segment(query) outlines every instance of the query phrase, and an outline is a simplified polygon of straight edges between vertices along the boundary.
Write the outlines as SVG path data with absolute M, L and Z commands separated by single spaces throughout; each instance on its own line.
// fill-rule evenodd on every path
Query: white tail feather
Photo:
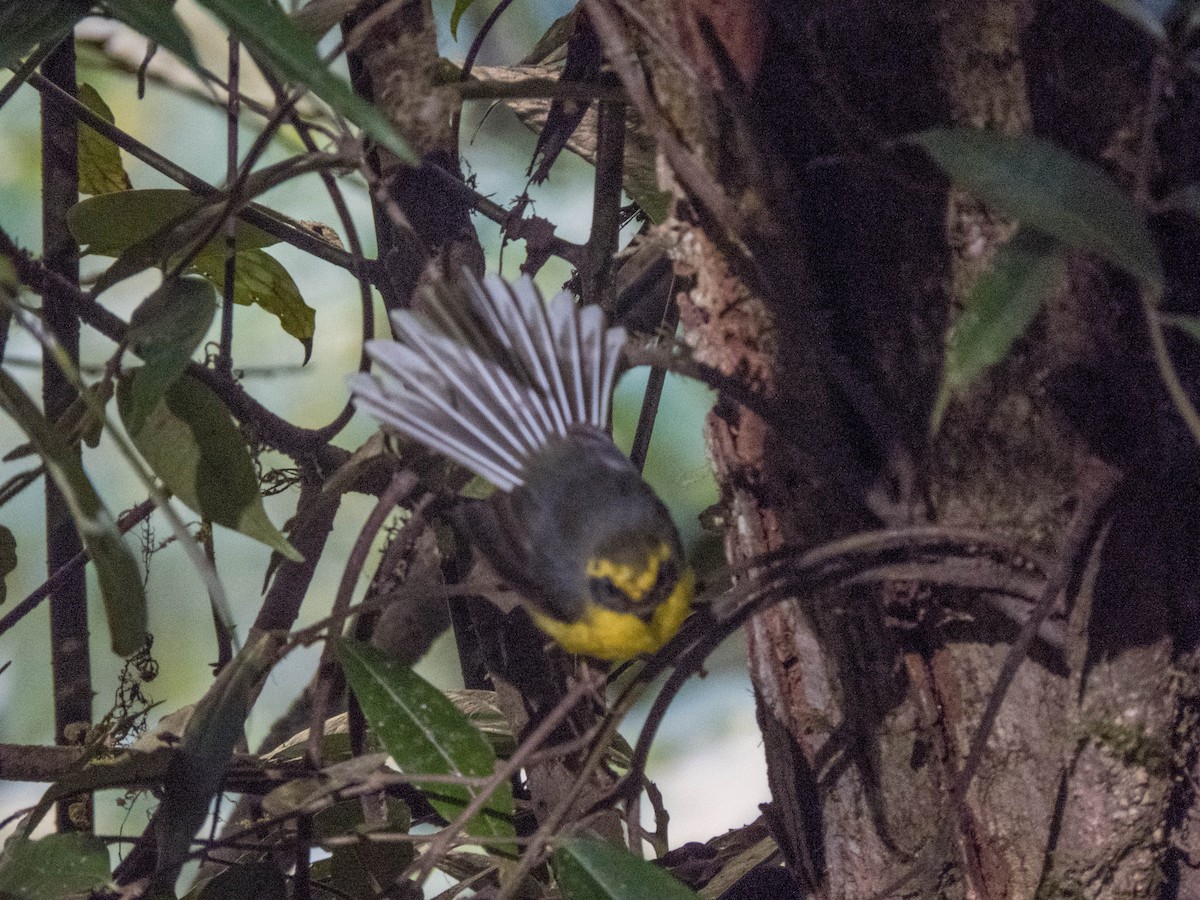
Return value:
M 369 341 L 367 351 L 380 367 L 376 375 L 357 374 L 350 383 L 357 404 L 385 425 L 449 457 L 508 492 L 521 484 L 526 463 L 555 435 L 565 435 L 570 426 L 581 424 L 601 429 L 607 427 L 613 384 L 626 333 L 620 327 L 607 328 L 598 306 L 579 308 L 566 291 L 545 304 L 531 280 L 524 277 L 512 285 L 492 274 L 481 284 L 468 274 L 465 308 L 460 297 L 434 296 L 428 318 L 406 311 L 393 314 L 396 341 Z

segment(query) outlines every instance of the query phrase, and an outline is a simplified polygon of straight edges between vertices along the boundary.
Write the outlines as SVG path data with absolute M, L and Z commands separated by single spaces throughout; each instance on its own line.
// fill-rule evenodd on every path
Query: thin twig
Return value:
M 1121 482 L 1122 474 L 1099 459 L 1088 458 L 1079 477 L 1080 487 L 1077 507 L 1053 568 L 1049 573 L 1042 595 L 1007 653 L 972 738 L 966 757 L 945 803 L 939 831 L 907 872 L 871 899 L 878 900 L 892 895 L 931 865 L 944 843 L 961 827 L 961 815 L 968 792 L 982 761 L 983 755 L 1008 691 L 1027 656 L 1035 636 L 1061 596 L 1068 590 L 1081 570 L 1081 565 L 1088 550 L 1102 544 L 1104 532 L 1099 526 L 1099 521 Z
M 242 422 L 253 426 L 259 440 L 297 459 L 314 458 L 322 472 L 332 472 L 349 458 L 349 452 L 333 446 L 317 431 L 300 427 L 273 413 L 256 400 L 235 379 L 194 362 L 188 364 L 187 373 L 202 382 L 217 394 L 232 414 Z M 72 298 L 82 320 L 115 343 L 123 345 L 128 326 L 124 321 L 69 282 L 52 272 L 48 272 L 43 265 L 17 246 L 4 231 L 0 228 L 0 252 L 12 261 L 22 284 L 41 295 L 50 283 L 61 288 Z
M 415 875 L 415 884 L 422 885 L 439 860 L 449 848 L 450 843 L 483 808 L 499 785 L 507 781 L 528 763 L 529 758 L 566 718 L 578 703 L 601 688 L 604 682 L 589 670 L 585 670 L 578 681 L 531 732 L 503 765 L 498 766 L 486 783 L 473 797 L 454 822 L 441 831 L 418 860 L 412 863 L 400 879 L 406 879 Z M 513 881 L 520 882 L 520 876 L 516 875 Z
M 50 101 L 68 107 L 77 119 L 113 142 L 132 156 L 196 194 L 208 198 L 217 198 L 223 194 L 221 189 L 192 174 L 96 114 L 61 89 L 34 72 L 28 83 Z M 350 254 L 315 236 L 282 220 L 273 212 L 261 207 L 248 206 L 239 211 L 238 217 L 273 236 L 324 261 L 351 271 L 365 261 L 352 259 Z
M 352 271 L 359 285 L 362 343 L 360 348 L 359 371 L 369 371 L 370 359 L 366 352 L 366 342 L 374 338 L 374 316 L 370 269 L 367 265 L 358 231 L 337 180 L 327 171 L 323 170 L 318 172 L 344 231 L 352 256 L 357 263 Z M 345 426 L 353 416 L 354 407 L 348 399 L 339 414 L 328 424 L 315 431 L 327 440 L 332 440 Z M 318 153 L 318 148 L 312 136 L 310 124 L 293 111 L 291 121 L 306 149 L 311 153 Z M 284 87 L 272 73 L 264 70 L 263 74 L 278 98 L 283 94 Z
M 236 219 L 230 216 L 225 223 L 225 259 L 219 345 L 216 367 L 228 374 L 232 373 L 233 363 L 234 301 L 236 281 Z M 227 42 L 229 91 L 227 96 L 226 115 L 226 183 L 232 183 L 238 171 L 238 134 L 240 111 L 238 88 L 240 73 L 240 41 L 231 31 Z
M 647 458 L 667 373 L 667 366 L 659 364 L 651 366 L 649 373 L 633 441 L 630 452 L 630 458 L 640 473 L 643 469 Z M 671 335 L 675 332 L 679 316 L 678 306 L 673 300 L 673 287 L 668 292 L 668 302 L 662 323 L 662 331 Z
M 315 677 L 310 718 L 309 758 L 314 766 L 320 766 L 326 711 L 333 691 L 337 667 L 335 660 L 336 640 L 348 615 L 355 586 L 364 567 L 376 535 L 395 508 L 416 486 L 419 478 L 410 470 L 404 470 L 395 474 L 365 521 L 344 568 L 331 612 L 329 638 L 325 643 Z
M 86 551 L 80 550 L 72 559 L 65 563 L 0 619 L 0 635 L 4 634 L 31 612 L 57 588 L 68 575 L 86 562 L 88 558 Z M 119 518 L 117 524 L 118 529 L 123 535 L 148 517 L 155 507 L 153 500 L 145 500 Z
M 468 80 L 476 58 L 484 42 L 501 15 L 506 11 L 511 4 L 512 0 L 501 0 L 488 16 L 473 40 L 460 71 L 459 80 L 460 85 Z M 458 148 L 460 144 L 460 134 L 462 115 L 462 105 L 460 101 L 455 107 L 452 117 L 451 130 L 453 154 L 455 164 L 459 162 Z
M 46 41 L 27 57 L 25 61 L 18 67 L 12 70 L 14 74 L 0 90 L 0 109 L 2 109 L 21 86 L 26 83 L 45 59 L 58 45 L 58 41 Z
M 586 264 L 581 273 L 581 299 L 583 303 L 597 303 L 604 309 L 611 309 L 611 274 L 613 262 L 617 250 L 621 224 L 621 199 L 626 126 L 625 106 L 622 102 L 600 101 L 597 124 L 597 142 L 594 177 L 592 222 L 586 249 Z

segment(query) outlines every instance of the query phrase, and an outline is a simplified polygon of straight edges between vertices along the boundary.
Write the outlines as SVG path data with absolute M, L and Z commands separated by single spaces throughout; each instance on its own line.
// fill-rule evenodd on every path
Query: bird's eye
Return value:
M 665 600 L 674 589 L 679 577 L 679 568 L 673 559 L 667 559 L 660 565 L 655 582 L 650 591 L 642 598 L 642 602 L 654 607 Z
M 591 577 L 589 581 L 589 589 L 594 599 L 601 604 L 611 606 L 630 603 L 630 599 L 611 579 L 604 577 Z

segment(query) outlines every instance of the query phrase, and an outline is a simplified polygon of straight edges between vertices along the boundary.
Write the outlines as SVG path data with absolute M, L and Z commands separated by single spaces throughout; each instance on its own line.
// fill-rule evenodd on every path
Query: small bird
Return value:
M 433 291 L 424 314 L 401 310 L 391 314 L 396 339 L 368 341 L 367 352 L 376 364 L 373 374 L 359 374 L 351 380 L 355 404 L 392 430 L 446 456 L 492 483 L 498 490 L 468 518 L 473 543 L 524 600 L 534 622 L 566 650 L 605 660 L 622 660 L 655 651 L 675 634 L 691 609 L 696 579 L 684 556 L 679 534 L 665 507 L 607 433 L 612 391 L 626 334 L 622 327 L 607 328 L 598 305 L 578 306 L 566 291 L 546 303 L 528 276 L 512 284 L 491 274 L 482 283 L 467 273 L 464 295 L 444 287 Z

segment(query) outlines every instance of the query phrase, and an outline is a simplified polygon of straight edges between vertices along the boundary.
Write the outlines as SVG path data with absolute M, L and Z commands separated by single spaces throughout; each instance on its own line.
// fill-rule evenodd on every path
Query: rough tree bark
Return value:
M 1076 509 L 1089 503 L 1097 472 L 1121 481 L 1071 567 L 1062 648 L 1036 643 L 1007 695 L 965 804 L 950 803 L 956 779 L 1019 623 L 988 612 L 978 597 L 900 583 L 780 602 L 749 624 L 749 652 L 774 799 L 773 830 L 815 897 L 870 897 L 909 874 L 894 895 L 1004 898 L 1200 896 L 1193 808 L 1196 747 L 1197 455 L 1155 375 L 1133 284 L 1092 257 L 1073 256 L 1064 285 L 1010 357 L 952 406 L 936 439 L 929 438 L 929 413 L 939 380 L 944 337 L 967 289 L 1014 226 L 955 190 L 897 137 L 934 126 L 965 125 L 1044 136 L 1101 165 L 1134 192 L 1139 165 L 1178 185 L 1195 180 L 1196 160 L 1182 139 L 1196 120 L 1194 92 L 1180 88 L 1150 123 L 1154 154 L 1141 154 L 1154 48 L 1097 1 L 746 4 L 735 12 L 715 0 L 661 0 L 636 6 L 592 0 L 586 4 L 613 64 L 658 142 L 662 172 L 677 194 L 674 218 L 659 230 L 691 291 L 679 296 L 687 340 L 698 358 L 771 397 L 788 414 L 771 421 L 723 403 L 709 420 L 709 444 L 723 490 L 731 562 L 742 565 L 773 551 L 802 549 L 860 529 L 924 523 L 987 529 L 1059 558 Z M 1193 253 L 1197 231 L 1180 217 L 1153 221 L 1166 248 Z M 1175 297 L 1185 297 L 1191 275 L 1173 271 Z M 937 839 L 948 809 L 957 821 Z

